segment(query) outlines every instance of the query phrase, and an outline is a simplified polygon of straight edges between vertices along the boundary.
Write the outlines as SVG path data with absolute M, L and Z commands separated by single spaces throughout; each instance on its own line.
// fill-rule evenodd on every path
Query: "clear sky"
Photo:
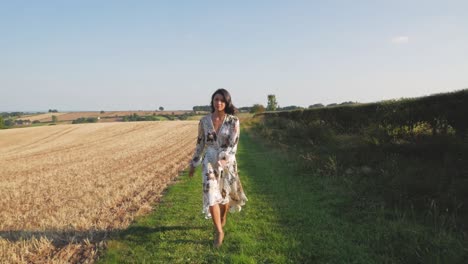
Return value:
M 235 105 L 239 107 L 260 103 L 266 105 L 267 94 L 275 94 L 280 106 L 340 103 L 346 101 L 369 102 L 406 97 L 414 97 L 468 88 L 468 1 L 395 0 L 341 1 L 248 0 L 226 1 L 168 1 L 124 1 L 110 0 L 46 1 L 0 0 L 0 111 L 46 111 L 51 108 L 61 110 L 151 110 L 163 106 L 166 110 L 191 109 L 195 105 L 208 105 L 212 92 L 221 87 L 230 91 Z

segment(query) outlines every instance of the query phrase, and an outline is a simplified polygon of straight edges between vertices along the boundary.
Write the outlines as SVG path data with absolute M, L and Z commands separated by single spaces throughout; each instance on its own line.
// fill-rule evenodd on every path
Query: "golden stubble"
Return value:
M 160 197 L 164 189 L 188 163 L 196 143 L 197 121 L 174 121 L 172 122 L 145 122 L 82 124 L 14 129 L 0 131 L 0 261 L 7 263 L 60 263 L 81 262 L 92 263 L 96 258 L 98 251 L 102 249 L 106 238 L 113 231 L 126 228 L 135 216 L 147 213 L 152 210 L 152 206 Z
M 79 118 L 98 117 L 104 118 L 101 120 L 114 119 L 120 117 L 136 114 L 140 116 L 161 115 L 181 115 L 185 113 L 192 112 L 185 110 L 180 110 L 176 111 L 107 111 L 102 113 L 99 111 L 73 112 L 64 112 L 48 113 L 28 115 L 24 115 L 16 119 L 35 121 L 46 122 L 52 122 L 52 116 L 56 116 L 58 121 L 71 121 L 75 120 Z

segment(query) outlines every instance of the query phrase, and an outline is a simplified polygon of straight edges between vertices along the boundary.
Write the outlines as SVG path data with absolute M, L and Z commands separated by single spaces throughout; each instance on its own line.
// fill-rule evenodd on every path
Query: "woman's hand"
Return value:
M 227 165 L 227 161 L 225 160 L 219 160 L 218 163 L 222 168 L 225 168 Z
M 195 170 L 195 167 L 191 164 L 190 163 L 189 176 L 191 178 L 192 178 L 194 174 Z

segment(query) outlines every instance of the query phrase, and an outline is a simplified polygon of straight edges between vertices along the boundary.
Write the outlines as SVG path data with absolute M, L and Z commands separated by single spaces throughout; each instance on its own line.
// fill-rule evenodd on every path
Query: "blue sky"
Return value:
M 468 1 L 424 1 L 420 0 L 366 1 L 134 1 L 0 1 L 0 111 L 46 111 L 51 108 L 62 110 L 151 110 L 162 106 L 169 110 L 190 109 L 195 105 L 207 105 L 212 93 L 219 87 L 228 88 L 237 107 L 250 106 L 256 103 L 266 104 L 268 94 L 275 94 L 280 106 L 339 103 L 345 101 L 369 102 L 406 97 L 413 97 L 468 88 Z

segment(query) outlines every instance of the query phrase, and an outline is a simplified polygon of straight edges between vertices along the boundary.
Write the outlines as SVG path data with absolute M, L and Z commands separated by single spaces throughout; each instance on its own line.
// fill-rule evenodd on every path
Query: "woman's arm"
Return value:
M 195 150 L 195 152 L 190 163 L 191 167 L 196 167 L 200 165 L 202 160 L 202 155 L 205 148 L 205 135 L 202 120 L 200 120 L 198 127 L 198 133 L 197 142 Z

